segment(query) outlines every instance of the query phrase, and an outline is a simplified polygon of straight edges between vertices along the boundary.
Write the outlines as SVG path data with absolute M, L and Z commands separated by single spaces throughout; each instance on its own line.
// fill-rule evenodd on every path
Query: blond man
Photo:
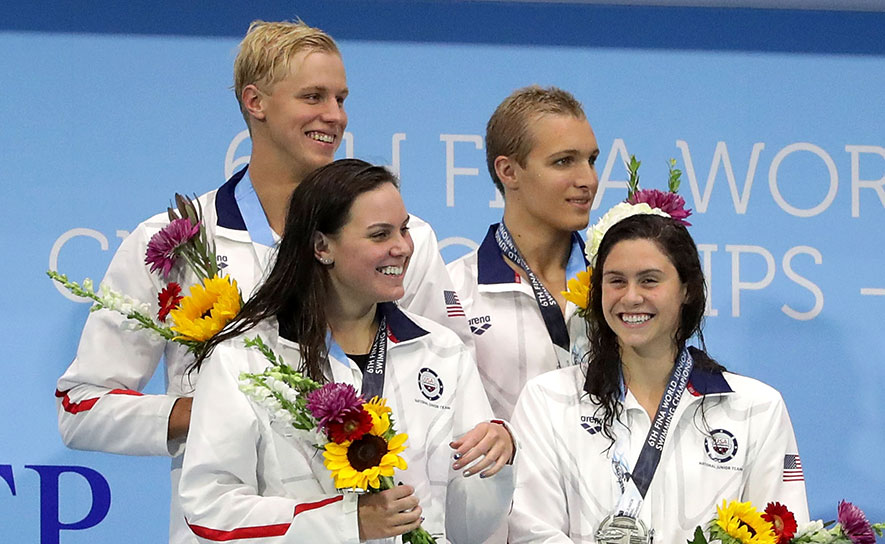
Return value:
M 244 297 L 250 296 L 271 264 L 274 246 L 282 234 L 289 198 L 302 179 L 313 170 L 333 161 L 348 122 L 344 104 L 349 92 L 340 51 L 330 36 L 301 22 L 274 22 L 254 21 L 242 42 L 234 66 L 234 90 L 252 139 L 251 164 L 234 174 L 223 186 L 200 197 L 207 234 L 215 241 L 218 258 L 225 263 L 224 273 L 235 279 Z M 60 432 L 66 445 L 73 448 L 132 455 L 171 456 L 170 543 L 196 543 L 178 504 L 178 481 L 190 417 L 191 395 L 199 374 L 186 375 L 186 369 L 193 359 L 179 345 L 161 342 L 144 331 L 126 331 L 119 316 L 108 310 L 89 314 L 75 359 L 58 382 L 56 393 Z M 445 322 L 444 290 L 451 288 L 433 233 L 427 224 L 413 219 L 410 224 L 416 247 L 406 284 L 408 309 Z M 121 245 L 110 265 L 102 283 L 141 301 L 153 301 L 166 283 L 143 262 L 148 240 L 169 222 L 164 212 L 140 224 Z M 140 393 L 164 357 L 166 392 L 155 396 Z M 190 286 L 199 280 L 182 266 L 167 279 Z M 458 322 L 442 323 L 457 328 Z

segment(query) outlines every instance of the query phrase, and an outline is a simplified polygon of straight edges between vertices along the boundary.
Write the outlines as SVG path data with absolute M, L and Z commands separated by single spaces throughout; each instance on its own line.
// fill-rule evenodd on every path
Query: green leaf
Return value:
M 703 532 L 702 528 L 699 525 L 695 530 L 693 540 L 687 540 L 687 544 L 709 544 Z

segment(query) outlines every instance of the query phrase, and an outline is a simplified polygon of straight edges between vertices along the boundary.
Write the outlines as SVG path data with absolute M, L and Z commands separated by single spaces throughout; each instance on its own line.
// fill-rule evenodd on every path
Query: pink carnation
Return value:
M 330 423 L 341 423 L 346 418 L 362 410 L 362 406 L 365 402 L 357 393 L 352 385 L 340 383 L 330 383 L 311 393 L 307 396 L 307 407 L 313 417 L 317 419 L 319 428 L 326 429 Z
M 685 208 L 685 202 L 683 198 L 675 193 L 665 192 L 655 189 L 642 189 L 634 193 L 627 201 L 630 204 L 646 203 L 653 208 L 657 208 L 666 213 L 673 219 L 685 226 L 691 226 L 691 224 L 684 220 L 691 214 L 691 210 Z
M 843 533 L 850 539 L 853 544 L 876 544 L 876 537 L 870 524 L 862 510 L 851 503 L 843 500 L 839 503 L 837 519 Z
M 176 261 L 180 248 L 186 244 L 200 232 L 200 223 L 192 224 L 189 219 L 184 218 L 171 221 L 167 226 L 152 236 L 147 246 L 145 264 L 151 265 L 150 272 L 162 271 L 163 278 L 167 279 L 170 272 Z

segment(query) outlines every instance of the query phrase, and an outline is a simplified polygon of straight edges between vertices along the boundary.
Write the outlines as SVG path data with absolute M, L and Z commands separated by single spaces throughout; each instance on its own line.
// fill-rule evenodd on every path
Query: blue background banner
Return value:
M 885 366 L 881 316 L 885 308 L 885 57 L 885 12 L 809 11 L 490 2 L 380 1 L 165 5 L 98 1 L 87 6 L 18 4 L 0 22 L 0 69 L 5 84 L 0 106 L 6 211 L 0 219 L 6 265 L 2 323 L 6 351 L 0 437 L 0 539 L 5 542 L 162 542 L 168 523 L 168 460 L 67 450 L 57 435 L 54 383 L 72 359 L 89 306 L 63 295 L 43 273 L 55 267 L 76 279 L 101 277 L 122 237 L 140 221 L 164 209 L 175 192 L 201 193 L 218 186 L 249 157 L 249 141 L 230 86 L 236 46 L 252 19 L 302 19 L 331 33 L 339 42 L 348 72 L 350 132 L 339 153 L 389 165 L 399 172 L 408 210 L 434 224 L 449 261 L 469 250 L 501 216 L 500 202 L 486 172 L 482 138 L 486 120 L 500 101 L 515 88 L 534 83 L 564 87 L 581 99 L 600 143 L 600 186 L 592 220 L 625 196 L 625 158 L 634 153 L 640 158 L 643 187 L 665 189 L 667 158 L 675 157 L 684 173 L 681 193 L 694 211 L 691 230 L 701 250 L 711 287 L 705 334 L 711 353 L 729 368 L 775 385 L 786 399 L 798 437 L 813 518 L 833 519 L 839 499 L 854 500 L 874 520 L 884 520 L 882 453 L 885 449 Z M 161 392 L 162 377 L 148 387 Z

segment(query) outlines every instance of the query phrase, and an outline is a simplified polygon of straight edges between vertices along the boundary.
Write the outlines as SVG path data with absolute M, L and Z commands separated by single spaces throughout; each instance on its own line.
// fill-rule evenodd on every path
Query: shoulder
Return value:
M 528 380 L 525 386 L 525 391 L 530 391 L 532 395 L 539 396 L 567 397 L 577 401 L 584 393 L 583 389 L 586 373 L 586 364 L 580 364 L 546 372 Z
M 419 340 L 423 343 L 437 347 L 454 347 L 463 346 L 463 343 L 455 332 L 448 328 L 426 317 L 413 313 L 398 306 L 399 311 L 409 320 L 420 328 L 427 332 L 427 334 L 419 336 Z
M 772 403 L 783 403 L 783 398 L 779 391 L 773 387 L 757 379 L 730 372 L 723 372 L 723 376 L 733 391 L 735 397 L 753 404 Z
M 446 266 L 456 288 L 459 290 L 468 285 L 476 284 L 478 271 L 477 262 L 478 250 L 475 249 L 463 256 L 453 261 Z

